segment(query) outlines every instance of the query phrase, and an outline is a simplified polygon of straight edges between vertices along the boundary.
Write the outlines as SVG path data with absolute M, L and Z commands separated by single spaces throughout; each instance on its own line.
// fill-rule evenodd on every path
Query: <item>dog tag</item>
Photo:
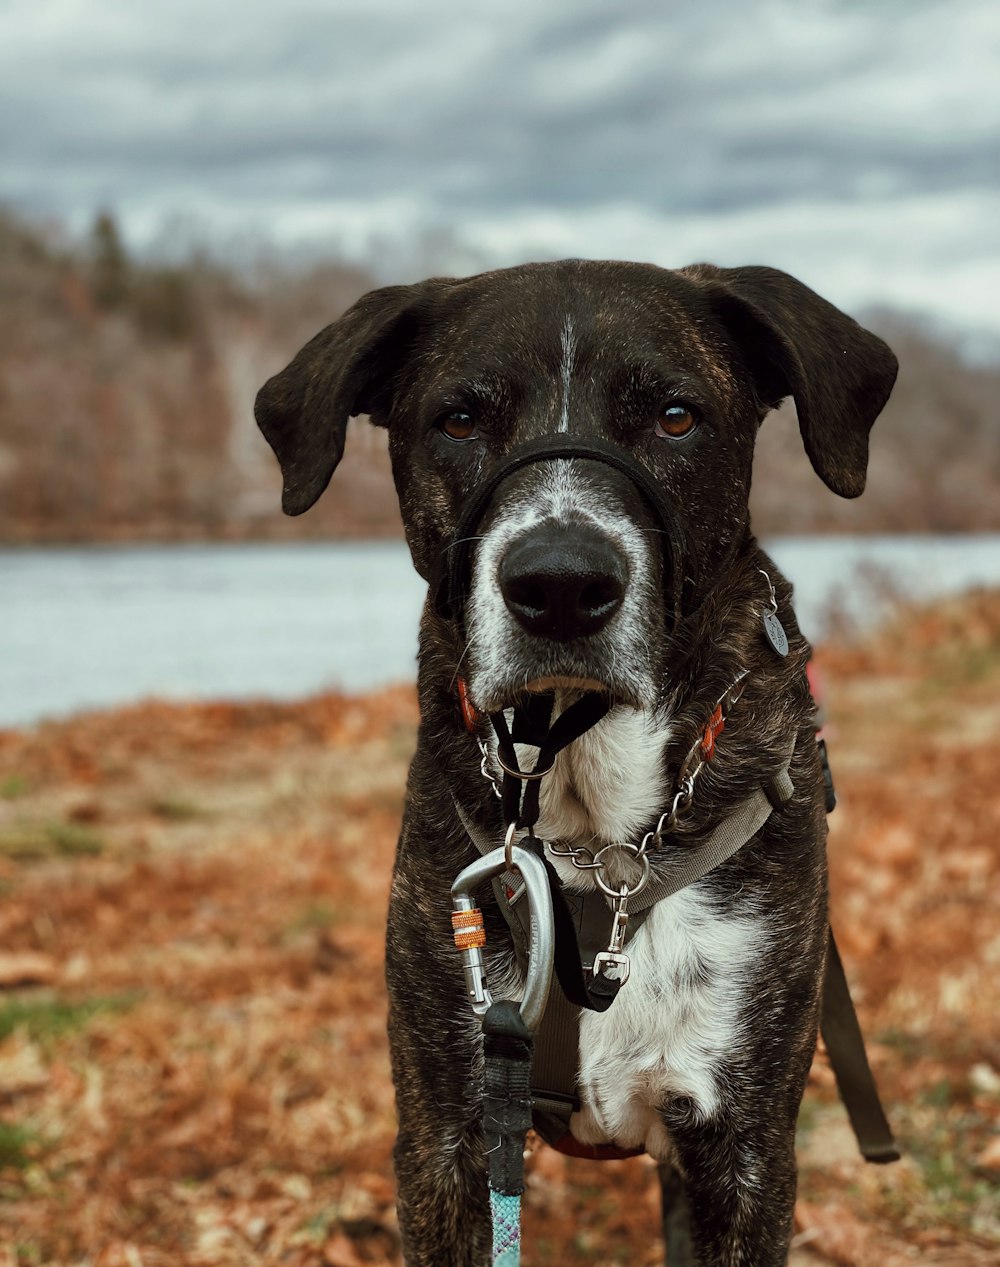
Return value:
M 788 652 L 788 642 L 786 633 L 779 619 L 775 613 L 769 611 L 762 614 L 762 625 L 764 634 L 769 644 L 776 654 L 782 657 L 786 656 Z

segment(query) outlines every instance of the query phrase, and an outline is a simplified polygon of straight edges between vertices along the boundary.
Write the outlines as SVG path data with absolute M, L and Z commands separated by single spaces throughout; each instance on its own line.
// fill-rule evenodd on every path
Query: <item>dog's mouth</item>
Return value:
M 529 694 L 541 694 L 557 692 L 571 692 L 580 694 L 591 693 L 607 694 L 610 690 L 609 685 L 594 678 L 570 675 L 549 675 L 536 678 L 525 684 L 525 692 Z
M 563 711 L 576 701 L 591 693 L 608 699 L 611 709 L 623 704 L 632 707 L 641 707 L 641 702 L 622 684 L 617 684 L 591 676 L 567 673 L 539 675 L 517 685 L 510 683 L 482 698 L 475 698 L 476 706 L 487 712 L 501 711 L 527 704 L 529 699 L 542 695 L 552 695 L 556 698 L 558 710 Z

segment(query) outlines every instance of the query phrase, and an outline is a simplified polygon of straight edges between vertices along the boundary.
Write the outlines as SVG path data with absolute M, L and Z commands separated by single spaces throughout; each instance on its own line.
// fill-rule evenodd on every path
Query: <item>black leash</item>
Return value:
M 546 868 L 552 892 L 555 933 L 555 972 L 564 994 L 576 1006 L 600 1012 L 606 1011 L 617 997 L 623 982 L 602 973 L 587 977 L 577 936 L 576 920 L 568 905 L 560 879 L 533 830 L 538 819 L 541 780 L 551 769 L 558 753 L 594 726 L 607 714 L 611 703 L 606 696 L 589 692 L 573 703 L 550 726 L 549 722 L 554 700 L 551 694 L 537 694 L 515 708 L 511 727 L 502 711 L 489 715 L 497 737 L 502 776 L 501 799 L 505 823 L 527 831 L 527 836 L 518 843 L 538 855 Z M 539 749 L 532 771 L 521 770 L 514 744 L 525 743 Z
M 829 927 L 826 968 L 823 987 L 820 1028 L 837 1084 L 839 1094 L 846 1110 L 860 1150 L 866 1161 L 875 1164 L 886 1164 L 899 1160 L 901 1156 L 880 1100 L 876 1084 L 867 1057 L 864 1040 L 833 932 Z
M 525 1188 L 524 1149 L 525 1138 L 532 1122 L 531 1066 L 534 1036 L 524 1023 L 517 1002 L 502 1000 L 493 1003 L 483 1019 L 485 1073 L 484 1087 L 483 1120 L 491 1191 L 505 1197 L 519 1197 Z

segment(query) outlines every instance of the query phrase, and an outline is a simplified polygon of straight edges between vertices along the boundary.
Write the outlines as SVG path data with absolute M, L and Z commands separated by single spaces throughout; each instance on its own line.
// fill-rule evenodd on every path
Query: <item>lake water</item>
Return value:
M 417 623 L 424 590 L 401 543 L 256 544 L 0 550 L 0 726 L 21 725 L 87 708 L 108 706 L 151 695 L 186 698 L 267 696 L 286 699 L 328 687 L 358 690 L 414 677 Z M 878 575 L 909 597 L 931 597 L 982 584 L 1000 586 L 1000 535 L 967 537 L 814 537 L 771 540 L 766 546 L 795 587 L 800 624 L 808 637 L 819 638 L 832 611 L 846 612 L 853 620 L 873 620 L 880 610 Z

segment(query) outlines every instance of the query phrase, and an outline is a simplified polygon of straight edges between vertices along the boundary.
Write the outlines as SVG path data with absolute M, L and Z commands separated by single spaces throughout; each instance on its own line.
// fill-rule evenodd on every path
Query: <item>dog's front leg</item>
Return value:
M 390 1000 L 389 1033 L 399 1126 L 394 1154 L 400 1227 L 406 1267 L 481 1267 L 489 1262 L 491 1238 L 486 1166 L 481 1125 L 482 1055 L 477 1023 L 468 1006 L 457 958 L 448 952 L 450 933 L 448 893 L 408 875 L 404 858 L 397 867 L 389 910 L 386 971 Z
M 767 1112 L 747 1111 L 745 1099 L 738 1107 L 732 1105 L 708 1123 L 691 1121 L 688 1104 L 682 1101 L 664 1114 L 685 1178 L 695 1259 L 700 1267 L 784 1267 L 788 1256 L 797 1181 L 794 1141 L 795 1111 L 787 1103 L 766 1105 Z

